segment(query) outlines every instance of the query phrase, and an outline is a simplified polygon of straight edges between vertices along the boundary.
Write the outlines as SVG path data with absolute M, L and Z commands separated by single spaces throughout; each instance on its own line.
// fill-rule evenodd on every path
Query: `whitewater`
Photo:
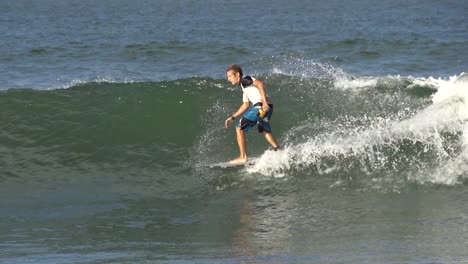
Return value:
M 325 132 L 317 135 L 300 135 L 309 139 L 304 142 L 295 142 L 288 146 L 283 153 L 266 152 L 251 171 L 269 175 L 273 174 L 280 178 L 286 175 L 281 172 L 296 169 L 313 169 L 322 174 L 326 174 L 338 169 L 344 170 L 358 163 L 364 174 L 371 174 L 381 170 L 395 170 L 398 166 L 408 162 L 413 169 L 409 171 L 410 175 L 406 176 L 407 180 L 420 183 L 429 182 L 441 184 L 459 184 L 465 182 L 468 169 L 466 165 L 467 151 L 467 130 L 468 110 L 467 106 L 468 86 L 466 75 L 462 73 L 447 80 L 428 78 L 416 78 L 386 77 L 386 79 L 396 81 L 404 79 L 413 83 L 405 89 L 413 89 L 417 86 L 436 90 L 432 97 L 432 104 L 418 112 L 409 114 L 407 109 L 403 109 L 391 116 L 375 117 L 343 118 L 342 122 L 334 122 L 323 124 Z M 356 97 L 364 89 L 374 88 L 381 78 L 364 78 L 360 80 L 337 80 L 335 84 L 338 89 L 353 89 Z M 317 125 L 316 120 L 311 119 L 287 132 L 286 137 L 294 134 L 297 130 L 310 131 Z M 418 149 L 418 153 L 407 155 L 399 152 L 410 145 Z M 432 152 L 435 164 L 424 164 L 420 159 L 427 155 Z M 447 141 L 447 135 L 452 135 L 458 138 L 456 143 Z M 405 157 L 394 158 L 397 153 Z M 348 163 L 349 158 L 353 159 L 353 164 Z

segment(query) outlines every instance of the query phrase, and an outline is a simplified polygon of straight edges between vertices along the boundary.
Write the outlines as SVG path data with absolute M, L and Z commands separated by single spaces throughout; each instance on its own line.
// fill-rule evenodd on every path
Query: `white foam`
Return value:
M 309 59 L 297 58 L 285 57 L 277 58 L 277 64 L 272 68 L 272 73 L 276 74 L 280 74 L 297 77 L 304 78 L 332 79 L 339 79 L 346 78 L 348 75 L 340 68 L 327 63 L 319 62 Z
M 466 100 L 468 97 L 468 80 L 464 79 L 465 74 L 463 73 L 458 76 L 452 76 L 447 80 L 439 78 L 437 79 L 431 77 L 422 81 L 422 82 L 431 84 L 437 87 L 437 91 L 433 97 L 433 102 L 436 103 L 440 102 L 448 98 L 455 96 L 462 98 Z
M 61 85 L 56 85 L 58 86 L 51 88 L 54 89 L 67 89 L 78 85 L 90 83 L 134 83 L 134 81 L 130 79 L 125 78 L 124 80 L 118 80 L 113 77 L 109 75 L 98 75 L 98 76 L 92 79 L 76 79 L 69 81 L 68 81 Z
M 465 150 L 459 155 L 449 160 L 440 167 L 435 169 L 432 173 L 430 173 L 426 176 L 425 181 L 441 184 L 449 185 L 453 185 L 458 183 L 464 179 L 468 179 L 468 151 L 465 147 Z
M 351 89 L 356 89 L 366 87 L 373 87 L 377 84 L 378 80 L 378 78 L 368 77 L 365 77 L 361 78 L 352 78 L 354 79 L 346 78 L 337 78 L 335 81 L 335 86 L 344 90 Z
M 408 179 L 420 182 L 430 182 L 444 184 L 455 184 L 459 182 L 460 176 L 468 174 L 468 111 L 468 82 L 460 78 L 464 74 L 447 79 L 421 78 L 412 80 L 418 85 L 433 86 L 438 90 L 433 97 L 433 104 L 411 117 L 402 120 L 398 115 L 385 118 L 374 118 L 369 120 L 364 116 L 360 118 L 364 126 L 335 126 L 331 133 L 314 135 L 303 141 L 287 147 L 284 151 L 278 153 L 267 151 L 250 171 L 277 177 L 285 177 L 290 170 L 310 170 L 312 165 L 319 173 L 328 173 L 343 166 L 340 161 L 350 158 L 362 163 L 364 170 L 385 169 L 389 162 L 389 157 L 377 149 L 384 147 L 388 149 L 394 148 L 398 154 L 398 142 L 404 140 L 425 145 L 425 152 L 429 149 L 437 154 L 437 161 L 442 162 L 437 170 L 427 170 L 424 175 L 416 175 Z M 457 155 L 447 152 L 443 137 L 443 133 L 462 133 L 461 152 Z M 372 82 L 362 83 L 357 82 L 358 86 L 367 85 L 372 85 Z M 329 159 L 335 161 L 330 163 Z

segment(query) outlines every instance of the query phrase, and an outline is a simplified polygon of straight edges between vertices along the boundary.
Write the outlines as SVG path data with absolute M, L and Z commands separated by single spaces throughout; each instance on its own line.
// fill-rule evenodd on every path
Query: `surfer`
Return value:
M 226 72 L 228 81 L 233 85 L 239 85 L 243 93 L 243 103 L 236 112 L 225 121 L 225 127 L 227 128 L 234 122 L 237 117 L 242 117 L 236 125 L 236 136 L 240 154 L 238 158 L 230 161 L 230 163 L 244 163 L 248 161 L 246 146 L 245 133 L 257 125 L 258 132 L 263 134 L 265 138 L 270 144 L 275 151 L 280 149 L 276 140 L 271 131 L 270 121 L 273 111 L 273 104 L 271 98 L 267 97 L 265 84 L 261 81 L 250 76 L 244 76 L 241 67 L 237 65 L 231 65 Z

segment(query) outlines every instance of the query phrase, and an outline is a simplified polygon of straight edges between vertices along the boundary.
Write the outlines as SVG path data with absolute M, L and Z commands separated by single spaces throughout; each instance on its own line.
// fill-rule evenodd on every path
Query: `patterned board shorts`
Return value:
M 271 117 L 273 112 L 273 105 L 269 103 L 269 110 L 264 118 L 260 117 L 259 115 L 259 111 L 261 108 L 261 106 L 255 106 L 251 108 L 246 112 L 244 114 L 236 126 L 245 131 L 246 132 L 250 131 L 249 130 L 257 125 L 258 131 L 260 133 L 264 132 L 268 132 L 270 133 L 272 132 L 270 124 Z

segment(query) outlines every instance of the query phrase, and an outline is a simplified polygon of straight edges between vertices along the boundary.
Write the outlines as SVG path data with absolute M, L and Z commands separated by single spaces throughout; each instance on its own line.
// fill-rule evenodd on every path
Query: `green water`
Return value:
M 276 100 L 272 124 L 274 132 L 285 148 L 282 152 L 265 151 L 268 145 L 256 132 L 248 134 L 249 154 L 261 157 L 256 166 L 247 170 L 214 170 L 207 167 L 210 163 L 235 157 L 237 150 L 233 131 L 223 128 L 223 121 L 240 103 L 240 91 L 221 80 L 197 78 L 173 81 L 137 83 L 86 83 L 64 90 L 41 91 L 31 90 L 10 90 L 0 94 L 2 119 L 0 180 L 1 220 L 0 225 L 1 263 L 463 263 L 467 257 L 466 163 L 467 157 L 462 134 L 464 101 L 456 99 L 433 105 L 430 98 L 435 91 L 429 79 L 421 84 L 415 79 L 401 78 L 376 79 L 358 89 L 343 89 L 339 75 L 333 74 L 318 78 L 301 78 L 277 74 L 261 77 L 269 82 L 270 93 Z

